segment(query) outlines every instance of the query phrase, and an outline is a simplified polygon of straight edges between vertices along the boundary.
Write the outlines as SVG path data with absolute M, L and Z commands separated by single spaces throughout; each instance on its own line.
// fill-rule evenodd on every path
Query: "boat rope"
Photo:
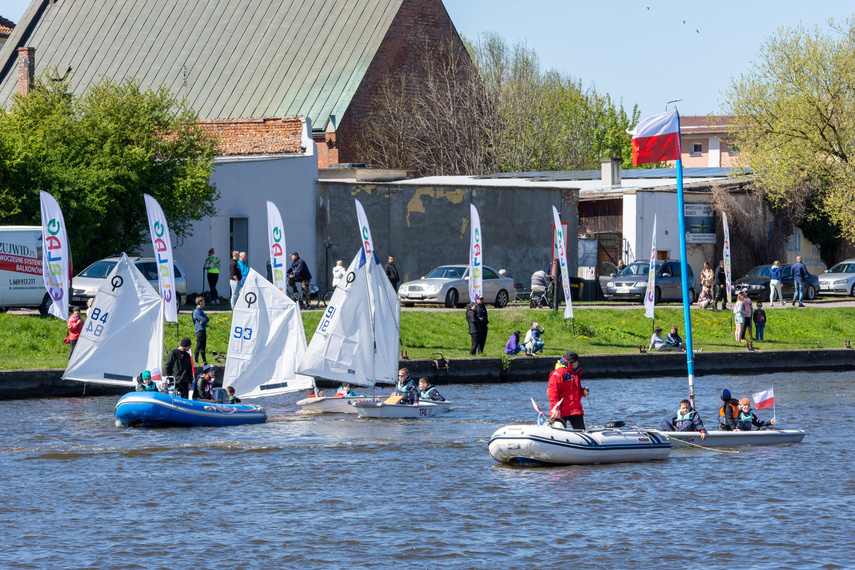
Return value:
M 686 446 L 691 446 L 702 449 L 708 451 L 724 453 L 728 453 L 737 454 L 741 452 L 735 450 L 725 450 L 712 448 L 705 446 L 693 443 L 676 438 L 669 438 L 672 443 L 679 443 Z

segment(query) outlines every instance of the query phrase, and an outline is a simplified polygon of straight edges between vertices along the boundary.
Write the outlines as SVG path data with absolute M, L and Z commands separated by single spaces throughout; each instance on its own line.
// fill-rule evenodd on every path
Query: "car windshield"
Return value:
M 770 266 L 758 266 L 750 270 L 746 275 L 746 277 L 769 277 L 770 271 Z
M 645 263 L 637 262 L 629 265 L 621 272 L 620 276 L 647 276 L 649 273 L 649 263 Z
M 834 266 L 827 271 L 830 273 L 855 273 L 855 264 L 849 263 L 839 263 Z
M 461 279 L 466 271 L 467 267 L 460 267 L 442 266 L 444 267 L 439 267 L 431 271 L 426 277 L 430 279 Z
M 113 269 L 117 263 L 116 261 L 106 261 L 102 260 L 94 263 L 82 271 L 77 277 L 81 277 L 105 279 Z

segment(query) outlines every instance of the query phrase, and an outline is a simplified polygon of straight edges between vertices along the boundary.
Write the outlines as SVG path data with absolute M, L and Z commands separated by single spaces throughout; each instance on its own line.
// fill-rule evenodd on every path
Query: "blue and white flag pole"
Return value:
M 686 239 L 682 159 L 678 158 L 676 162 L 678 209 L 678 213 L 680 240 L 681 273 L 684 316 L 684 326 L 686 337 L 686 346 L 689 399 L 694 409 L 695 403 L 693 382 L 694 376 L 694 359 L 693 342 L 689 296 L 688 269 Z

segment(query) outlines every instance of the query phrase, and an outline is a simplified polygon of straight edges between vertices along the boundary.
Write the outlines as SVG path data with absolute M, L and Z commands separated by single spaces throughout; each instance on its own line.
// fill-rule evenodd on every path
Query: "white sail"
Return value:
M 360 249 L 348 268 L 345 279 L 336 289 L 297 371 L 321 378 L 365 386 L 372 386 L 378 381 L 392 383 L 397 379 L 398 351 L 400 332 L 400 305 L 397 295 L 388 280 L 376 257 L 372 255 L 367 264 L 364 250 Z
M 233 313 L 228 352 L 223 383 L 224 387 L 233 386 L 238 397 L 251 397 L 276 394 L 312 388 L 312 377 L 297 374 L 296 368 L 306 349 L 306 338 L 300 313 L 295 302 L 250 268 Z
M 87 313 L 87 319 L 64 375 L 64 379 L 130 387 L 135 385 L 134 377 L 146 370 L 161 369 L 163 357 L 164 302 L 136 267 L 124 253 L 96 294 L 92 307 Z

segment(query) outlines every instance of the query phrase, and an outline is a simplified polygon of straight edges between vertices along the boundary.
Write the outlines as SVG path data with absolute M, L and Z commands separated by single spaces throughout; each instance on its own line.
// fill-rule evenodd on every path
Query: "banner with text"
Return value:
M 162 210 L 157 200 L 148 194 L 144 194 L 150 233 L 158 270 L 160 296 L 165 302 L 164 314 L 167 322 L 177 322 L 177 310 L 173 255 L 168 225 Z
M 44 285 L 53 302 L 49 308 L 49 313 L 64 320 L 68 320 L 70 268 L 70 252 L 63 214 L 57 202 L 52 195 L 44 191 L 40 191 L 42 230 L 42 273 Z

